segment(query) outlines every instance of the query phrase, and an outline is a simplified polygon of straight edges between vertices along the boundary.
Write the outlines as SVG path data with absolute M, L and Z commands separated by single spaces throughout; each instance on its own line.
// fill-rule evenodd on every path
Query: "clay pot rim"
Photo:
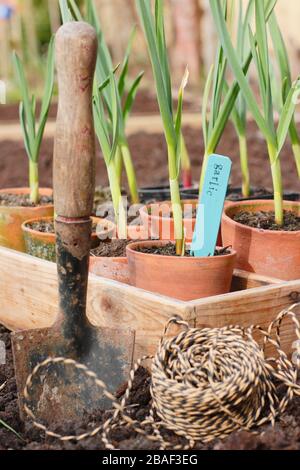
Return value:
M 90 255 L 90 259 L 96 260 L 94 259 L 104 260 L 121 261 L 127 261 L 127 256 L 123 257 L 125 256 L 116 257 L 100 256 Z
M 39 238 L 46 239 L 52 238 L 55 242 L 55 233 L 51 233 L 43 232 L 33 229 L 27 226 L 27 224 L 28 224 L 40 221 L 45 221 L 54 220 L 54 219 L 53 215 L 49 217 L 38 217 L 29 219 L 24 222 L 23 223 L 21 227 L 23 232 L 31 234 L 38 234 Z M 92 220 L 105 222 L 106 223 L 111 227 L 108 231 L 99 232 L 105 234 L 111 232 L 111 233 L 114 231 L 115 227 L 114 223 L 106 219 L 102 219 L 97 217 L 91 217 Z M 92 238 L 94 239 L 98 238 L 98 234 L 94 232 L 92 234 Z
M 175 219 L 172 217 L 164 217 L 156 215 L 150 214 L 148 212 L 148 208 L 155 205 L 162 205 L 167 204 L 165 205 L 170 205 L 173 203 L 170 201 L 160 201 L 153 203 L 149 204 L 145 204 L 140 210 L 139 213 L 140 211 L 141 216 L 146 215 L 151 219 L 156 220 L 160 220 L 171 221 Z M 200 200 L 196 199 L 188 199 L 186 200 L 181 200 L 182 205 L 186 204 L 190 204 L 194 206 L 198 206 Z M 194 221 L 197 219 L 195 218 L 184 218 L 184 222 Z
M 30 209 L 30 211 L 36 211 L 40 209 L 41 207 L 47 209 L 53 208 L 54 207 L 54 203 L 50 204 L 51 203 L 44 205 L 38 205 L 34 207 L 30 206 L 1 206 L 1 209 L 5 208 L 9 210 L 10 209 L 26 210 Z M 22 194 L 26 195 L 30 193 L 30 188 L 21 187 L 19 188 L 10 188 L 0 189 L 0 194 Z M 51 192 L 52 197 L 53 195 L 53 189 L 51 188 L 39 188 L 39 193 L 42 195 L 46 195 L 46 196 Z
M 230 202 L 225 206 L 222 218 L 222 220 L 231 225 L 237 225 L 242 228 L 246 231 L 250 231 L 261 234 L 265 233 L 269 235 L 272 234 L 275 236 L 283 236 L 292 237 L 298 234 L 300 234 L 300 230 L 294 231 L 282 231 L 284 230 L 279 231 L 273 230 L 259 229 L 254 227 L 250 227 L 239 222 L 234 221 L 227 213 L 233 208 L 248 206 L 258 205 L 264 205 L 273 204 L 273 200 L 263 200 L 259 199 L 257 200 L 246 201 L 234 202 Z M 284 207 L 289 206 L 300 206 L 300 201 L 283 201 Z
M 148 241 L 143 241 L 130 243 L 126 248 L 127 256 L 134 253 L 136 257 L 137 256 L 144 257 L 144 256 L 151 257 L 167 259 L 172 260 L 176 260 L 176 262 L 199 262 L 199 260 L 207 261 L 214 260 L 218 260 L 226 258 L 232 258 L 237 256 L 237 252 L 231 248 L 227 248 L 231 253 L 217 256 L 201 257 L 202 258 L 196 257 L 185 257 L 169 256 L 147 253 L 142 253 L 135 250 L 136 247 L 141 245 L 152 246 L 164 246 L 170 243 L 174 243 L 173 241 L 153 240 Z M 223 248 L 221 247 L 215 247 L 218 248 Z

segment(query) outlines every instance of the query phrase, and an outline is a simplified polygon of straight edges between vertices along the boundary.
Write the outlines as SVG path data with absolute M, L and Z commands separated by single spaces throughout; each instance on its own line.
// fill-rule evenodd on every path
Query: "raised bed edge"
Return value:
M 300 300 L 300 281 L 282 282 L 278 280 L 236 271 L 234 281 L 235 289 L 248 289 L 211 298 L 188 302 L 184 302 L 154 294 L 129 286 L 92 275 L 89 279 L 88 304 L 87 312 L 92 323 L 99 326 L 132 329 L 136 331 L 135 358 L 154 353 L 166 322 L 172 315 L 180 315 L 193 326 L 206 327 L 218 327 L 230 324 L 249 326 L 256 323 L 266 328 L 281 310 Z M 0 322 L 12 331 L 26 329 L 48 327 L 53 323 L 56 315 L 58 302 L 56 265 L 25 254 L 0 247 Z M 285 350 L 290 353 L 294 336 L 291 322 L 283 326 L 282 343 Z

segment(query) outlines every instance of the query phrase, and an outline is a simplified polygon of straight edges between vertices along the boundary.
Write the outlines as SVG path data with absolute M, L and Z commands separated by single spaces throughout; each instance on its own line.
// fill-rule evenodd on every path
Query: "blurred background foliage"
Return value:
M 11 59 L 12 51 L 16 50 L 24 62 L 30 83 L 37 95 L 42 92 L 41 86 L 43 82 L 47 47 L 51 34 L 56 32 L 61 23 L 59 8 L 59 0 L 0 0 L 0 80 L 4 80 L 7 86 L 8 96 L 8 101 L 16 101 L 19 97 L 18 90 L 14 76 Z M 190 72 L 189 90 L 196 88 L 198 92 L 205 76 L 214 58 L 216 43 L 216 33 L 209 7 L 209 0 L 164 0 L 167 38 L 171 61 L 172 77 L 175 84 L 179 84 L 187 64 Z M 106 40 L 112 52 L 115 64 L 122 62 L 126 47 L 133 25 L 138 23 L 134 0 L 94 0 L 97 9 L 100 17 Z M 300 51 L 300 37 L 298 33 L 300 12 L 300 0 L 279 0 L 276 8 L 278 18 L 284 34 L 293 70 L 293 75 L 298 75 Z M 152 88 L 152 77 L 142 31 L 138 28 L 133 48 L 130 64 L 129 75 L 134 76 L 142 69 L 146 70 L 143 82 L 144 87 Z M 77 0 L 77 4 L 82 8 L 86 0 Z M 240 0 L 230 0 L 235 3 Z M 248 0 L 242 0 L 246 4 Z

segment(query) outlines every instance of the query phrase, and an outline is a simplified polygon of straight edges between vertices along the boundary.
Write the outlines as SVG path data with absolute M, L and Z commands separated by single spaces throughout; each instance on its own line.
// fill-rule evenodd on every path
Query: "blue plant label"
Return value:
M 227 157 L 219 155 L 211 155 L 208 162 L 203 188 L 199 199 L 199 203 L 195 228 L 191 249 L 192 254 L 197 257 L 201 257 L 214 256 L 221 221 L 231 170 L 232 164 L 231 160 Z

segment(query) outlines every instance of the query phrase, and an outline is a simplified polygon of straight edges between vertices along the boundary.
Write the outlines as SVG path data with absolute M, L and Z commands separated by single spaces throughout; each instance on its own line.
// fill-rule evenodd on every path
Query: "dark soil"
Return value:
M 150 186 L 163 184 L 168 182 L 167 149 L 163 134 L 152 134 L 145 132 L 141 132 L 130 136 L 129 141 L 137 174 L 139 186 Z M 22 141 L 15 141 L 7 140 L 1 142 L 0 161 L 0 188 L 28 186 L 28 161 Z M 249 123 L 249 146 L 251 181 L 252 187 L 264 187 L 271 190 L 272 186 L 270 168 L 266 147 L 263 138 L 254 124 Z M 219 152 L 232 158 L 233 166 L 231 182 L 232 186 L 241 186 L 241 175 L 239 161 L 238 142 L 233 128 L 229 123 L 218 149 Z M 184 127 L 184 133 L 191 158 L 194 180 L 199 181 L 200 170 L 203 153 L 203 142 L 200 125 L 198 129 Z M 300 183 L 296 171 L 295 164 L 290 145 L 286 144 L 282 152 L 282 160 L 283 181 L 285 190 L 300 192 Z M 45 139 L 41 148 L 40 169 L 40 186 L 47 187 L 52 187 L 52 169 L 53 139 Z M 97 184 L 104 186 L 108 185 L 106 169 L 99 149 L 98 148 L 96 174 Z M 126 183 L 124 178 L 124 187 Z
M 130 240 L 112 240 L 108 242 L 101 242 L 99 246 L 95 249 L 91 251 L 91 255 L 97 257 L 126 257 L 126 248 L 128 244 L 132 243 L 132 241 Z
M 53 197 L 43 196 L 40 199 L 39 204 L 34 204 L 34 203 L 30 201 L 30 195 L 19 195 L 6 193 L 2 193 L 1 195 L 0 193 L 0 206 L 15 207 L 34 207 L 41 206 L 53 204 Z
M 9 104 L 0 106 L 0 122 L 3 123 L 9 123 L 19 121 L 19 104 L 17 103 L 11 103 L 13 104 Z M 54 103 L 50 106 L 49 114 L 49 118 L 55 119 L 57 114 L 57 105 L 58 104 Z M 37 104 L 36 114 L 38 115 L 40 114 L 41 104 L 39 101 Z
M 237 222 L 250 227 L 266 230 L 279 231 L 300 231 L 300 217 L 294 213 L 290 211 L 284 211 L 284 224 L 281 226 L 275 223 L 275 215 L 274 211 L 260 211 L 255 213 L 251 212 L 244 211 L 234 216 L 234 220 Z
M 155 96 L 152 92 L 146 89 L 141 88 L 138 92 L 132 110 L 133 114 L 159 114 L 159 109 L 158 104 Z M 184 111 L 193 112 L 200 112 L 200 100 L 197 101 L 186 96 L 184 102 Z M 177 109 L 178 102 L 177 99 L 173 99 L 174 109 Z
M 0 425 L 0 450 L 100 450 L 104 447 L 99 435 L 79 442 L 61 442 L 55 439 L 47 437 L 29 423 L 24 424 L 19 417 L 16 387 L 10 340 L 10 335 L 6 329 L 0 326 L 0 340 L 5 342 L 7 355 L 6 366 L 0 366 L 0 384 L 6 382 L 6 386 L 0 393 L 0 419 L 12 427 L 21 435 L 22 439 L 20 439 Z M 269 425 L 260 429 L 261 433 L 257 435 L 247 432 L 235 433 L 222 442 L 218 440 L 208 445 L 197 444 L 195 449 L 234 450 L 300 450 L 300 398 L 295 398 L 287 411 L 276 424 L 274 429 Z M 148 415 L 151 397 L 150 392 L 150 376 L 145 369 L 140 368 L 137 374 L 132 391 L 129 398 L 127 412 L 134 419 L 141 421 Z M 158 444 L 150 442 L 143 437 L 136 434 L 133 430 L 118 426 L 111 434 L 111 439 L 114 445 L 121 450 L 158 449 Z M 64 435 L 74 434 L 78 435 L 94 428 L 110 416 L 110 411 L 104 412 L 100 411 L 92 416 L 86 416 L 79 427 L 70 422 L 61 424 L 53 430 Z M 176 445 L 181 440 L 170 433 L 167 433 L 168 439 Z M 125 383 L 115 395 L 120 399 L 126 389 Z
M 44 233 L 54 234 L 55 230 L 54 221 L 51 221 L 41 220 L 39 221 L 31 222 L 26 224 L 27 227 L 31 229 L 39 232 Z M 96 232 L 97 227 L 97 223 L 93 223 L 92 228 L 93 232 Z
M 145 247 L 147 246 L 141 246 L 136 248 L 135 251 L 146 254 L 148 254 L 166 256 L 178 256 L 176 253 L 176 247 L 174 243 L 170 243 L 166 245 L 161 247 L 151 246 Z M 231 254 L 229 253 L 228 247 L 217 250 L 216 249 L 214 256 L 218 256 Z M 185 257 L 191 257 L 191 253 L 190 250 L 185 250 Z
M 145 88 L 140 88 L 137 94 L 132 110 L 132 114 L 155 114 L 159 113 L 159 109 L 155 95 L 149 90 Z M 14 122 L 19 120 L 19 104 L 9 104 L 0 106 L 0 122 L 5 123 Z M 184 110 L 190 112 L 195 111 L 200 112 L 200 101 L 193 100 L 186 97 L 184 104 Z M 57 103 L 52 103 L 49 112 L 49 119 L 55 119 L 57 114 Z M 37 103 L 37 116 L 40 112 L 40 103 Z M 174 108 L 177 107 L 177 100 L 174 100 Z

